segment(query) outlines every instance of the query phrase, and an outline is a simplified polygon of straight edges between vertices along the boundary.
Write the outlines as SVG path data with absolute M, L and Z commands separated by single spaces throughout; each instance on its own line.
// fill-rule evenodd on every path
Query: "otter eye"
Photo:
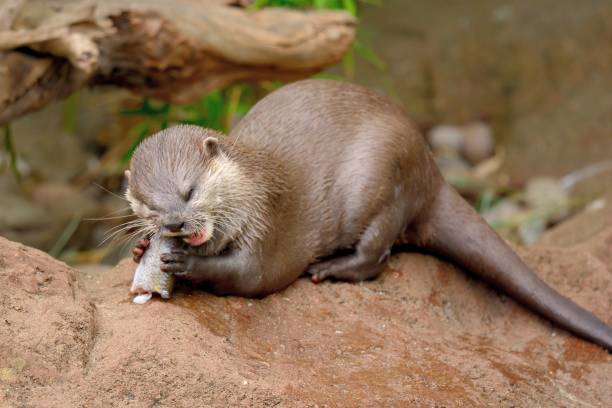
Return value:
M 194 192 L 194 187 L 190 188 L 188 192 L 184 195 L 184 198 L 186 202 L 190 201 L 192 197 Z

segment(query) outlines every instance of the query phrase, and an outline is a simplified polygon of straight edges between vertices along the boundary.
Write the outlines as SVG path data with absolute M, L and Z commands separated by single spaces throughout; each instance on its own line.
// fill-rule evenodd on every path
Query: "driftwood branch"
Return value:
M 344 12 L 312 12 L 283 9 L 267 9 L 252 11 L 239 6 L 248 2 L 233 0 L 0 0 L 0 124 L 66 96 L 85 85 L 109 84 L 125 87 L 139 93 L 175 102 L 190 101 L 211 90 L 238 80 L 265 79 L 293 79 L 307 76 L 339 61 L 353 43 L 356 20 Z

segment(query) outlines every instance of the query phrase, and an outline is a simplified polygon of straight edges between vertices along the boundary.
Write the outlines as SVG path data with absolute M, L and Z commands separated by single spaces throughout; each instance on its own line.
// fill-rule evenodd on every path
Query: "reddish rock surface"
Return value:
M 0 407 L 40 406 L 51 407 L 133 407 L 196 406 L 316 407 L 388 406 L 606 407 L 612 399 L 612 356 L 600 348 L 564 333 L 451 265 L 422 254 L 400 254 L 392 257 L 384 275 L 375 281 L 360 284 L 326 283 L 315 285 L 303 278 L 282 292 L 260 300 L 216 296 L 180 287 L 172 301 L 155 300 L 143 306 L 133 305 L 128 290 L 134 265 L 126 261 L 111 270 L 91 270 L 79 273 L 37 251 L 0 238 L 0 280 L 4 288 L 0 304 Z M 542 247 L 519 252 L 547 282 L 612 324 L 612 226 L 595 232 L 584 244 L 564 248 Z

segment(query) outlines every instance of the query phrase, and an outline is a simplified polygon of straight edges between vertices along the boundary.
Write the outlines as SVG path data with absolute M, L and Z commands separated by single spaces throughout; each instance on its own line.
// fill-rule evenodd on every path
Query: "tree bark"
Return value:
M 239 80 L 295 79 L 307 76 L 338 62 L 350 47 L 354 39 L 356 20 L 346 13 L 337 11 L 302 11 L 272 8 L 254 11 L 242 7 L 249 1 L 225 0 L 0 0 L 0 124 L 42 107 L 51 101 L 62 98 L 86 85 L 114 85 L 128 88 L 135 92 L 178 103 L 191 101 L 209 91 Z

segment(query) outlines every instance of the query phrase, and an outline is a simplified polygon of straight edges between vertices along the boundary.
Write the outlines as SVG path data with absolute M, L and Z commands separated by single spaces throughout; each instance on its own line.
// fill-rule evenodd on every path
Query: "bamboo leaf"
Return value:
M 134 133 L 136 136 L 133 142 L 128 149 L 123 155 L 121 160 L 123 164 L 128 163 L 132 156 L 135 150 L 142 141 L 146 138 L 149 133 L 150 129 L 150 125 L 147 121 L 143 121 L 135 126 L 130 133 Z

